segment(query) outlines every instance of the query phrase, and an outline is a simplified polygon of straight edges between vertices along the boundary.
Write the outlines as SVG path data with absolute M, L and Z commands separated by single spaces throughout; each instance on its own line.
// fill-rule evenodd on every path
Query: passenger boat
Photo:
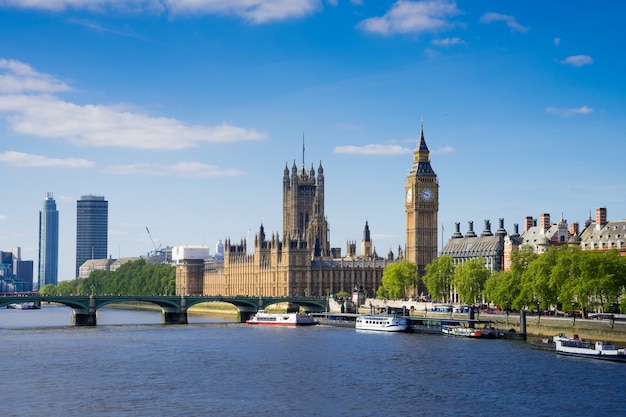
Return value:
M 245 322 L 249 324 L 271 326 L 286 326 L 309 325 L 315 324 L 314 318 L 311 314 L 291 313 L 272 313 L 265 310 L 260 310 Z
M 482 337 L 482 333 L 480 329 L 471 328 L 459 325 L 442 325 L 442 332 L 444 335 L 448 335 L 462 337 Z
M 561 333 L 553 337 L 555 345 L 555 350 L 557 354 L 582 357 L 606 360 L 626 362 L 626 349 L 617 349 L 613 342 L 603 341 L 592 341 L 581 339 L 576 335 L 570 338 Z
M 26 310 L 35 309 L 40 309 L 41 307 L 35 303 L 33 302 L 26 302 L 24 303 L 12 303 L 10 304 L 5 308 L 10 309 Z
M 355 328 L 358 330 L 367 330 L 391 332 L 402 332 L 408 330 L 408 323 L 406 319 L 393 315 L 363 315 L 357 317 Z

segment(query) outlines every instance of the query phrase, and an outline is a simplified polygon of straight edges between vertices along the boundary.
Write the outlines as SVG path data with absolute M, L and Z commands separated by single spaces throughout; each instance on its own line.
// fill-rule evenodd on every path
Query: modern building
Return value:
M 56 286 L 58 283 L 58 279 L 59 217 L 59 213 L 52 193 L 48 191 L 39 214 L 39 232 L 38 289 L 48 284 L 52 284 Z
M 80 276 L 80 268 L 87 260 L 104 259 L 108 258 L 108 203 L 103 196 L 83 195 L 77 202 L 76 255 L 76 277 Z
M 425 275 L 425 267 L 437 258 L 438 242 L 438 221 L 439 189 L 437 176 L 431 166 L 430 159 L 430 153 L 424 137 L 423 122 L 420 131 L 420 137 L 418 145 L 414 151 L 413 163 L 406 180 L 405 189 L 406 235 L 406 259 L 416 263 L 419 277 Z
M 33 266 L 34 262 L 31 260 L 21 260 L 21 247 L 15 247 L 8 252 L 0 251 L 0 293 L 13 293 L 28 292 L 32 291 L 33 285 Z

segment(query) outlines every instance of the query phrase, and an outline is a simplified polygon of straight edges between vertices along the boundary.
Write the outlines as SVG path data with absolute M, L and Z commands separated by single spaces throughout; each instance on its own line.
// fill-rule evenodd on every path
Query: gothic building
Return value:
M 410 261 L 416 263 L 419 277 L 425 275 L 425 267 L 437 258 L 437 234 L 438 230 L 437 219 L 439 200 L 437 176 L 430 164 L 430 153 L 424 138 L 423 123 L 420 130 L 420 140 L 414 152 L 413 163 L 406 180 L 405 191 L 406 235 L 406 258 Z
M 212 259 L 176 259 L 176 289 L 178 294 L 274 296 L 322 296 L 344 292 L 350 293 L 356 288 L 364 289 L 366 296 L 372 297 L 381 284 L 384 267 L 402 257 L 402 250 L 396 259 L 391 251 L 384 258 L 377 255 L 371 240 L 369 226 L 366 221 L 361 244 L 361 255 L 356 255 L 356 242 L 348 242 L 346 256 L 341 257 L 341 249 L 330 247 L 329 236 L 330 228 L 324 213 L 324 171 L 320 162 L 317 172 L 312 167 L 308 171 L 303 164 L 299 171 L 294 163 L 290 170 L 285 165 L 283 177 L 283 232 L 281 237 L 276 231 L 268 237 L 262 224 L 254 238 L 254 247 L 252 253 L 248 253 L 246 241 L 233 242 L 229 239 L 225 240 L 223 263 Z

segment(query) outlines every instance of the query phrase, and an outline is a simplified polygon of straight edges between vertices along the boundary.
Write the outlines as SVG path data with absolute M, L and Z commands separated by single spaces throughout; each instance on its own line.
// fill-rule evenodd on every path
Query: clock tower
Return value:
M 437 257 L 438 223 L 437 217 L 439 201 L 437 176 L 430 165 L 430 152 L 425 142 L 422 122 L 419 142 L 414 152 L 413 163 L 407 178 L 405 188 L 406 236 L 406 259 L 416 263 L 418 275 L 422 277 L 425 273 L 425 267 Z

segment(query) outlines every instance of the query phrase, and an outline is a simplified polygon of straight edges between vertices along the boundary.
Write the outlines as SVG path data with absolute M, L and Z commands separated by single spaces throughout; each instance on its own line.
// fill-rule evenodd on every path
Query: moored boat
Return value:
M 25 310 L 36 309 L 40 309 L 41 307 L 34 302 L 27 302 L 23 303 L 14 303 L 8 304 L 6 308 L 9 309 Z
M 408 330 L 408 321 L 404 318 L 393 315 L 363 315 L 356 318 L 356 323 L 355 328 L 358 330 L 368 330 L 390 332 L 402 332 Z
M 442 325 L 442 333 L 446 335 L 456 336 L 461 337 L 482 337 L 482 333 L 480 329 L 471 328 L 459 325 Z
M 311 314 L 291 313 L 272 313 L 265 310 L 259 310 L 257 313 L 250 317 L 251 318 L 245 322 L 248 324 L 274 326 L 286 326 L 309 325 L 315 324 L 314 318 Z
M 557 354 L 590 358 L 614 361 L 622 361 L 626 362 L 626 350 L 616 348 L 614 342 L 606 341 L 593 341 L 581 339 L 576 335 L 570 338 L 561 333 L 553 337 L 555 345 L 555 350 Z

